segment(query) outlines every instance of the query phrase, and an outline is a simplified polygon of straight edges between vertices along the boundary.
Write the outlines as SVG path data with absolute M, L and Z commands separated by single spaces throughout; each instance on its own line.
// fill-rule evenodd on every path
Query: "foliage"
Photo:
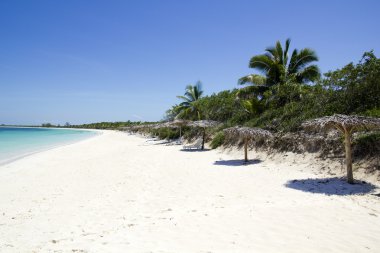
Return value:
M 376 58 L 372 51 L 364 53 L 361 61 L 357 64 L 350 63 L 341 69 L 329 72 L 325 74 L 326 77 L 323 82 L 324 86 L 331 91 L 331 100 L 329 101 L 336 111 L 343 114 L 350 114 L 354 113 L 359 114 L 364 114 L 367 112 L 375 112 L 380 110 L 380 59 Z
M 219 121 L 225 123 L 225 127 L 240 125 L 263 128 L 277 132 L 282 131 L 287 132 L 298 131 L 302 122 L 309 119 L 335 114 L 356 114 L 376 117 L 380 117 L 380 60 L 371 52 L 365 52 L 361 61 L 357 64 L 351 63 L 338 70 L 327 73 L 324 79 L 320 80 L 314 85 L 298 83 L 294 78 L 290 78 L 280 85 L 274 85 L 268 88 L 262 95 L 261 99 L 252 96 L 241 99 L 237 99 L 239 91 L 238 89 L 224 91 L 200 98 L 197 102 L 198 109 L 202 112 L 203 118 Z
M 158 128 L 160 129 L 153 130 L 152 133 L 157 136 L 161 139 L 166 139 L 168 140 L 173 139 L 177 139 L 179 136 L 179 131 L 177 129 L 167 128 Z
M 179 98 L 184 101 L 179 104 L 179 105 L 174 107 L 170 112 L 171 113 L 176 117 L 184 119 L 199 120 L 202 118 L 201 113 L 200 107 L 198 103 L 198 101 L 201 97 L 203 93 L 202 86 L 201 82 L 199 81 L 194 85 L 189 85 L 186 87 L 186 91 L 184 95 L 185 96 L 176 96 Z
M 219 131 L 213 138 L 211 142 L 211 148 L 214 149 L 222 145 L 223 145 L 223 144 L 225 140 L 225 135 L 223 131 Z
M 286 39 L 284 50 L 279 40 L 277 41 L 275 46 L 266 48 L 265 53 L 260 55 L 253 56 L 249 63 L 249 67 L 261 72 L 264 75 L 253 74 L 240 78 L 238 82 L 240 84 L 250 84 L 250 86 L 243 88 L 239 93 L 240 96 L 245 96 L 250 94 L 254 94 L 257 96 L 262 97 L 265 91 L 276 85 L 282 85 L 290 82 L 296 84 L 305 84 L 319 80 L 320 74 L 318 66 L 312 63 L 319 60 L 314 50 L 306 48 L 300 50 L 294 49 L 289 59 L 288 53 L 290 44 L 290 39 Z
M 364 112 L 363 115 L 371 117 L 376 117 L 380 118 L 380 108 L 372 108 L 374 109 L 370 109 Z
M 201 109 L 203 113 L 203 119 L 208 119 L 217 121 L 222 122 L 228 121 L 232 121 L 236 123 L 242 122 L 248 118 L 248 114 L 244 108 L 242 107 L 241 102 L 236 99 L 237 89 L 230 91 L 228 90 L 213 94 L 200 99 L 198 102 L 198 105 Z
M 42 123 L 41 126 L 44 127 L 54 127 L 56 126 L 50 123 Z
M 86 124 L 78 125 L 72 125 L 66 126 L 64 127 L 77 128 L 96 129 L 117 129 L 123 127 L 127 127 L 131 126 L 138 125 L 142 124 L 142 122 L 137 122 L 127 121 L 125 122 L 103 122 Z M 151 122 L 149 122 L 144 122 L 144 124 L 147 124 Z
M 378 158 L 380 154 L 380 132 L 374 132 L 370 133 L 362 134 L 355 139 L 354 144 L 354 150 L 355 155 L 359 156 L 372 155 L 376 155 Z

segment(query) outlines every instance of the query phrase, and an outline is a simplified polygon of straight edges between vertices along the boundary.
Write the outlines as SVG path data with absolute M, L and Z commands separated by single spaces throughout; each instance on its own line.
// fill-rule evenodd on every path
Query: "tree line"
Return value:
M 165 120 L 172 120 L 176 118 L 193 120 L 200 119 L 209 119 L 224 122 L 226 126 L 241 125 L 263 128 L 274 131 L 298 131 L 302 122 L 308 119 L 329 115 L 336 113 L 343 114 L 353 114 L 380 117 L 380 61 L 372 51 L 364 53 L 360 61 L 356 64 L 350 63 L 340 69 L 322 74 L 316 64 L 318 58 L 314 50 L 306 48 L 300 50 L 294 49 L 289 57 L 290 40 L 288 39 L 283 47 L 279 41 L 274 46 L 266 48 L 264 54 L 253 56 L 249 62 L 249 67 L 254 69 L 257 73 L 244 76 L 237 81 L 243 88 L 222 91 L 208 96 L 203 96 L 202 86 L 200 82 L 194 85 L 187 85 L 184 96 L 178 96 L 181 102 L 173 106 L 166 112 Z

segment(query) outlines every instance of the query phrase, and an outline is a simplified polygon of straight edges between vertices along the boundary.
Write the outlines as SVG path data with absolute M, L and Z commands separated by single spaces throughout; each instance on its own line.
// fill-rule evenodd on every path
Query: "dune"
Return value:
M 300 160 L 295 156 L 284 160 L 271 158 L 255 153 L 255 160 L 243 166 L 241 159 L 242 152 L 223 152 L 219 150 L 195 151 L 182 151 L 179 145 L 167 146 L 120 132 L 103 130 L 103 134 L 80 142 L 34 154 L 0 167 L 0 252 L 214 252 L 380 252 L 380 193 L 378 181 L 369 181 L 351 185 L 340 179 L 340 174 L 333 175 L 318 171 L 313 161 L 307 158 Z

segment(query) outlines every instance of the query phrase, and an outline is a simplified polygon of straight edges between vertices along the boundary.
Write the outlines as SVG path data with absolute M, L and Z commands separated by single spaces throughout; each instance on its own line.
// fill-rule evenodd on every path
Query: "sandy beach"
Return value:
M 249 165 L 241 165 L 242 152 L 228 154 L 217 150 L 186 152 L 177 145 L 168 146 L 120 132 L 104 130 L 103 134 L 84 141 L 35 154 L 0 167 L 0 252 L 208 252 L 380 252 L 380 192 L 375 182 L 350 186 L 336 179 L 340 174 L 316 173 L 316 166 L 309 160 L 282 160 L 261 156 Z M 254 151 L 249 156 L 254 157 Z

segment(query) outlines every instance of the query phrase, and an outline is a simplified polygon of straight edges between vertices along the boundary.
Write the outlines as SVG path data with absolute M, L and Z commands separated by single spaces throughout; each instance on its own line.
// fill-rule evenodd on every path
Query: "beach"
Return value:
M 318 170 L 317 164 L 309 159 L 300 160 L 296 157 L 285 160 L 275 159 L 250 151 L 250 157 L 257 159 L 246 165 L 241 164 L 242 152 L 224 152 L 220 150 L 194 151 L 182 151 L 180 145 L 167 145 L 151 142 L 141 137 L 115 131 L 103 131 L 101 135 L 75 143 L 31 155 L 0 167 L 0 252 L 222 252 L 380 252 L 380 205 L 379 184 L 374 181 L 352 186 L 335 179 L 345 173 L 332 175 Z

